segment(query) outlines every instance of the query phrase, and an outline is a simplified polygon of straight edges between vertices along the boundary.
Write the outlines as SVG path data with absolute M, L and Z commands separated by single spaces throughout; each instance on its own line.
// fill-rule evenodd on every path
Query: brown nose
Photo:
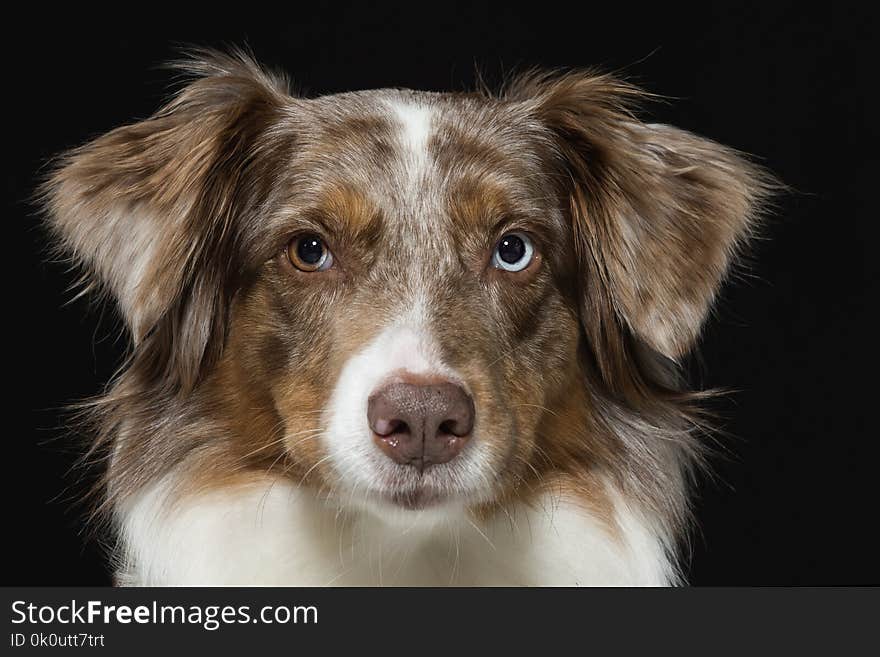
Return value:
M 368 419 L 375 441 L 382 451 L 396 462 L 416 467 L 421 472 L 430 465 L 448 462 L 459 453 L 470 436 L 474 420 L 474 404 L 469 394 L 458 385 L 451 383 L 420 385 L 400 382 L 387 385 L 373 393 L 368 400 Z

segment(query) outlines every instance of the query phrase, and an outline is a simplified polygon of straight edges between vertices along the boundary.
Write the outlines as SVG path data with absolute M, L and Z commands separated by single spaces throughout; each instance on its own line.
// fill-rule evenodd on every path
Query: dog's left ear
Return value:
M 732 150 L 711 141 L 665 125 L 641 123 L 631 112 L 632 104 L 643 95 L 639 90 L 610 76 L 572 73 L 559 76 L 535 75 L 523 77 L 509 91 L 507 96 L 525 105 L 547 132 L 549 144 L 560 169 L 561 191 L 571 219 L 584 284 L 583 323 L 600 360 L 609 356 L 606 347 L 614 328 L 602 324 L 603 308 L 610 308 L 611 319 L 658 352 L 675 360 L 691 348 L 716 292 L 740 244 L 746 239 L 773 185 L 771 177 Z

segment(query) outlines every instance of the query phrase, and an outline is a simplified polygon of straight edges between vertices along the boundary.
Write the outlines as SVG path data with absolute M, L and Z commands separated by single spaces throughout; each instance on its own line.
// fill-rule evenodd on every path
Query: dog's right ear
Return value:
M 196 77 L 168 104 L 147 120 L 117 129 L 64 155 L 41 190 L 49 223 L 64 252 L 85 268 L 89 284 L 108 292 L 115 299 L 131 333 L 137 355 L 148 359 L 152 374 L 184 389 L 194 385 L 203 367 L 220 352 L 234 258 L 235 222 L 244 205 L 255 201 L 266 181 L 255 170 L 266 158 L 255 157 L 258 149 L 266 150 L 264 135 L 286 103 L 291 101 L 285 81 L 267 74 L 242 53 L 227 55 L 204 53 L 177 67 Z
M 635 360 L 629 339 L 670 360 L 679 360 L 692 348 L 720 286 L 740 250 L 751 235 L 771 195 L 779 186 L 771 175 L 730 148 L 674 127 L 641 122 L 632 111 L 643 92 L 611 76 L 576 71 L 559 74 L 529 74 L 510 85 L 507 97 L 527 108 L 532 118 L 548 130 L 551 156 L 561 194 L 560 206 L 569 217 L 582 288 L 581 311 L 585 331 L 604 379 L 613 388 L 621 387 L 616 382 L 627 379 Z

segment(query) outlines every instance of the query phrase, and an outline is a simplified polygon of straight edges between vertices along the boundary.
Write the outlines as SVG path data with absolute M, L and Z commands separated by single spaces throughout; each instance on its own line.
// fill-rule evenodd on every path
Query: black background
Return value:
M 644 116 L 700 133 L 755 155 L 791 187 L 754 250 L 749 271 L 728 284 L 706 329 L 696 370 L 698 384 L 739 390 L 719 407 L 726 417 L 726 454 L 714 461 L 715 476 L 700 485 L 690 578 L 694 584 L 880 584 L 876 521 L 876 423 L 869 423 L 876 389 L 875 328 L 868 315 L 869 282 L 878 272 L 868 256 L 877 216 L 878 140 L 876 42 L 880 34 L 877 15 L 839 3 L 809 9 L 810 3 L 675 6 L 660 2 L 647 9 L 630 3 L 531 3 L 527 9 L 449 2 L 408 9 L 337 3 L 286 7 L 286 13 L 207 14 L 191 19 L 165 13 L 72 18 L 46 13 L 7 21 L 3 41 L 5 227 L 11 236 L 5 290 L 7 420 L 3 444 L 5 584 L 99 584 L 109 582 L 97 542 L 84 540 L 80 511 L 71 501 L 82 487 L 68 471 L 78 451 L 63 429 L 63 404 L 97 393 L 112 374 L 124 349 L 112 311 L 98 312 L 68 290 L 75 276 L 48 258 L 44 236 L 28 198 L 48 157 L 122 123 L 148 116 L 168 93 L 172 78 L 156 65 L 175 56 L 175 45 L 249 44 L 261 62 L 290 71 L 298 88 L 311 94 L 385 86 L 459 90 L 473 87 L 475 64 L 491 84 L 514 68 L 600 66 L 618 71 L 671 102 L 650 106 Z

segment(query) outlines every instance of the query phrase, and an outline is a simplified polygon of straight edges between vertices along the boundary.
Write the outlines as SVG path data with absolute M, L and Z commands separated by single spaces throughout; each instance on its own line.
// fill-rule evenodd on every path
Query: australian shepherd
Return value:
M 245 55 L 202 52 L 182 63 L 189 82 L 152 117 L 112 131 L 62 156 L 42 189 L 50 229 L 60 248 L 86 272 L 89 286 L 111 297 L 130 335 L 130 356 L 106 394 L 88 404 L 95 454 L 107 458 L 99 508 L 114 535 L 113 565 L 119 585 L 665 585 L 683 582 L 679 554 L 689 523 L 688 482 L 700 459 L 701 393 L 686 390 L 679 369 L 733 260 L 752 230 L 772 185 L 768 174 L 729 148 L 670 126 L 643 122 L 635 112 L 643 92 L 612 76 L 583 71 L 521 74 L 498 92 L 444 93 L 386 89 L 305 98 L 292 94 L 284 77 L 268 72 Z

